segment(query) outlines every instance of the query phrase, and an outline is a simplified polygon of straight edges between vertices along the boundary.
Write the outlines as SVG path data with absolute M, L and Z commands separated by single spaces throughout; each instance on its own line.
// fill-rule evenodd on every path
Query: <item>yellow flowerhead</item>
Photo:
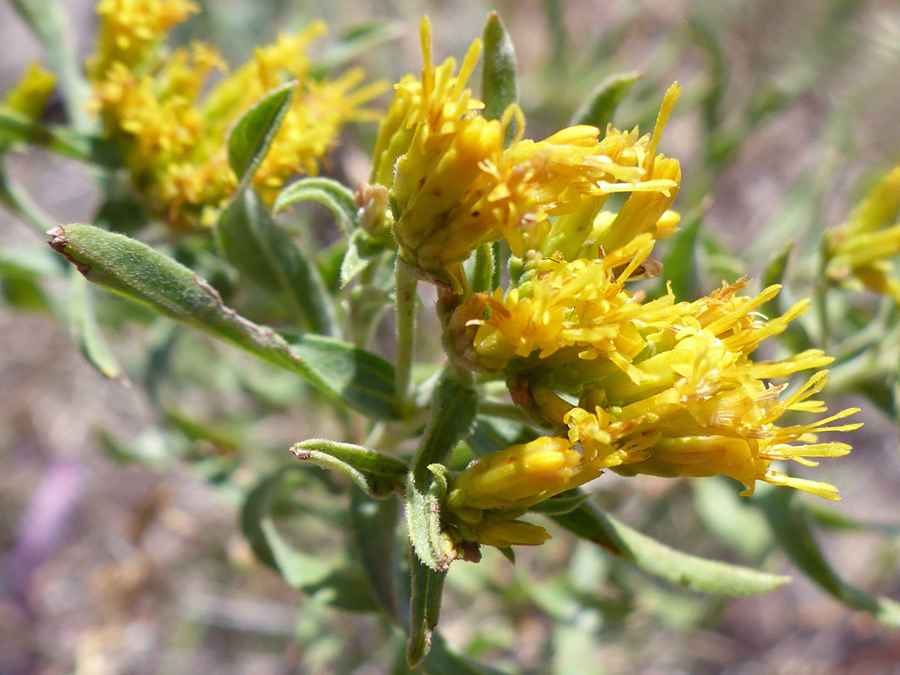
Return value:
M 826 233 L 826 254 L 829 258 L 827 272 L 833 281 L 845 281 L 852 276 L 871 290 L 888 295 L 900 305 L 900 282 L 893 273 L 894 267 L 890 259 L 900 255 L 900 223 L 897 218 L 900 213 L 900 165 L 888 173 L 853 211 L 846 222 Z

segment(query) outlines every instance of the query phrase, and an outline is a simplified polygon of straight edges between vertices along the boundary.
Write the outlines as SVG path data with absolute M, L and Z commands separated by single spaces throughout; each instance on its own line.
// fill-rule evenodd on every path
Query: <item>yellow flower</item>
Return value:
M 231 194 L 237 182 L 228 164 L 225 146 L 228 131 L 236 119 L 270 89 L 294 78 L 300 82 L 294 100 L 267 154 L 254 176 L 254 184 L 266 200 L 271 202 L 291 175 L 317 173 L 321 159 L 333 149 L 344 123 L 376 119 L 377 113 L 362 106 L 384 91 L 382 82 L 362 86 L 363 73 L 353 68 L 334 80 L 310 78 L 307 47 L 327 30 L 324 22 L 315 22 L 296 35 L 280 35 L 274 44 L 257 48 L 252 61 L 237 69 L 204 95 L 211 71 L 228 69 L 216 50 L 207 44 L 193 44 L 189 50 L 178 49 L 165 58 L 155 47 L 163 42 L 169 29 L 197 8 L 190 3 L 171 0 L 107 0 L 97 6 L 102 19 L 97 56 L 92 61 L 93 109 L 101 115 L 107 132 L 119 144 L 134 183 L 153 212 L 164 216 L 172 225 L 212 224 L 221 205 Z
M 900 165 L 888 173 L 853 211 L 846 222 L 826 233 L 826 253 L 828 260 L 827 273 L 833 281 L 843 281 L 852 275 L 870 289 L 890 296 L 900 305 L 900 281 L 892 274 L 894 268 L 890 258 L 900 255 L 900 223 L 897 218 L 900 213 Z
M 637 130 L 627 133 L 610 128 L 601 139 L 599 130 L 589 126 L 569 127 L 540 142 L 516 139 L 508 149 L 503 148 L 506 129 L 514 118 L 520 135 L 525 125 L 517 106 L 510 106 L 500 120 L 487 121 L 478 113 L 484 104 L 473 99 L 465 86 L 481 51 L 478 40 L 471 45 L 457 76 L 453 58 L 436 67 L 431 64 L 430 24 L 423 18 L 420 29 L 425 63 L 420 81 L 408 75 L 400 83 L 380 129 L 374 156 L 372 180 L 390 187 L 396 219 L 394 234 L 408 261 L 438 280 L 446 278 L 445 270 L 451 270 L 449 282 L 459 293 L 457 267 L 480 244 L 505 238 L 515 255 L 522 256 L 532 248 L 549 256 L 576 238 L 572 230 L 582 231 L 578 247 L 585 242 L 609 193 L 630 192 L 621 218 L 604 220 L 589 244 L 595 248 L 618 236 L 622 244 L 646 231 L 658 237 L 672 232 L 678 217 L 664 215 L 675 196 L 681 176 L 677 161 L 654 155 L 660 134 L 679 92 L 675 84 L 665 99 L 653 136 L 639 137 Z

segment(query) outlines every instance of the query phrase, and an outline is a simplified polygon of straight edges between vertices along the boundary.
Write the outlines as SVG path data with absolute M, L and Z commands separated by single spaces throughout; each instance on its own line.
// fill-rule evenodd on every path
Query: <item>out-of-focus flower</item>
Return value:
M 900 223 L 897 218 L 900 213 L 900 165 L 885 175 L 854 210 L 843 224 L 826 233 L 827 272 L 832 281 L 843 282 L 854 278 L 871 289 L 890 296 L 900 305 L 900 279 L 893 275 L 894 266 L 890 259 L 900 255 Z
M 384 91 L 384 83 L 363 84 L 363 71 L 352 68 L 334 80 L 310 78 L 308 46 L 327 30 L 323 22 L 316 22 L 295 35 L 280 36 L 274 44 L 255 49 L 254 59 L 220 81 L 204 95 L 211 73 L 228 70 L 215 48 L 201 43 L 166 55 L 163 49 L 167 32 L 197 7 L 181 0 L 105 0 L 97 6 L 101 17 L 100 43 L 89 68 L 94 89 L 92 108 L 101 115 L 107 133 L 119 144 L 134 183 L 152 210 L 176 225 L 209 224 L 237 182 L 228 164 L 225 147 L 226 134 L 236 118 L 270 89 L 290 80 L 298 80 L 298 90 L 268 153 L 253 178 L 264 199 L 271 201 L 290 175 L 318 173 L 320 160 L 334 147 L 344 123 L 377 119 L 378 113 L 363 106 Z
M 17 82 L 5 92 L 0 103 L 4 107 L 26 116 L 29 120 L 38 120 L 44 112 L 51 94 L 56 84 L 56 77 L 36 62 L 32 62 Z

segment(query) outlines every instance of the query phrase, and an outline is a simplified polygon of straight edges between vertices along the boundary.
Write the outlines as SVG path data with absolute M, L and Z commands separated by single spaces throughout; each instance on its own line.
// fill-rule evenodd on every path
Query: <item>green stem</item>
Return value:
M 488 416 L 501 418 L 526 424 L 533 424 L 533 420 L 529 417 L 521 407 L 514 404 L 497 402 L 479 401 L 477 408 L 479 414 Z
M 396 327 L 396 356 L 395 369 L 396 399 L 401 414 L 405 414 L 409 407 L 409 395 L 412 363 L 414 354 L 414 343 L 417 281 L 410 273 L 405 263 L 398 254 L 395 265 Z

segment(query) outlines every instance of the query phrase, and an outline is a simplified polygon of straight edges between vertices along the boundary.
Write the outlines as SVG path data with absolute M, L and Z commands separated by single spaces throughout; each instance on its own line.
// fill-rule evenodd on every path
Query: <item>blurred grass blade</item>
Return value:
M 70 321 L 70 328 L 72 335 L 88 362 L 93 366 L 105 377 L 126 386 L 131 384 L 121 367 L 110 351 L 100 331 L 91 296 L 92 291 L 87 280 L 73 267 L 70 272 L 68 306 Z
M 505 675 L 505 673 L 496 669 L 473 661 L 451 652 L 439 632 L 435 631 L 432 635 L 431 642 L 431 648 L 424 660 L 423 665 L 425 672 L 429 675 Z
M 217 239 L 226 259 L 242 274 L 269 290 L 282 296 L 293 309 L 296 316 L 304 321 L 307 327 L 314 332 L 335 337 L 339 331 L 334 304 L 313 260 L 307 257 L 289 234 L 272 217 L 252 188 L 237 193 L 220 215 L 216 225 Z
M 794 240 L 787 240 L 782 247 L 768 262 L 761 275 L 761 283 L 763 288 L 775 285 L 783 285 L 788 264 L 792 252 L 796 243 Z M 778 316 L 785 312 L 787 308 L 783 306 L 783 292 L 779 294 L 761 306 L 759 310 L 762 314 L 770 318 Z
M 310 439 L 293 445 L 290 450 L 298 459 L 310 462 L 324 468 L 341 471 L 350 477 L 369 497 L 383 499 L 403 490 L 405 477 L 408 470 L 406 463 L 400 460 L 357 445 L 332 441 L 325 439 Z
M 403 26 L 398 23 L 382 23 L 373 22 L 353 25 L 342 31 L 335 42 L 322 57 L 310 66 L 310 76 L 314 78 L 324 78 L 345 64 L 369 53 L 371 49 L 385 42 L 396 39 L 403 34 Z
M 0 166 L 0 201 L 7 209 L 37 232 L 43 235 L 57 223 L 34 201 L 23 187 L 8 176 L 5 167 Z
M 489 14 L 483 29 L 484 51 L 482 77 L 482 99 L 484 103 L 483 116 L 489 120 L 500 119 L 509 105 L 516 103 L 518 95 L 516 56 L 514 46 L 498 14 L 493 11 Z M 516 134 L 515 122 L 512 121 L 506 131 L 505 143 L 509 144 Z
M 5 141 L 19 141 L 42 147 L 57 154 L 88 163 L 114 168 L 121 166 L 121 159 L 118 149 L 100 137 L 75 131 L 67 127 L 41 124 L 16 111 L 0 106 L 0 137 Z
M 349 517 L 349 526 L 354 548 L 370 586 L 384 613 L 395 626 L 402 627 L 406 621 L 400 614 L 397 598 L 397 586 L 399 572 L 396 552 L 398 548 L 397 529 L 399 518 L 398 504 L 393 500 L 375 501 L 366 498 L 360 490 L 351 490 Z
M 265 156 L 289 109 L 298 85 L 295 80 L 269 92 L 238 119 L 231 131 L 227 140 L 228 160 L 231 167 L 238 179 L 238 185 L 234 194 L 239 194 L 249 183 L 259 165 Z
M 275 200 L 273 208 L 274 215 L 280 213 L 293 204 L 311 201 L 319 204 L 327 208 L 332 212 L 341 231 L 348 237 L 352 235 L 356 226 L 356 218 L 357 210 L 354 195 L 349 189 L 337 181 L 328 178 L 312 177 L 298 180 L 283 188 Z
M 790 581 L 790 577 L 762 572 L 753 569 L 702 558 L 678 551 L 632 529 L 603 513 L 590 503 L 585 503 L 570 513 L 551 516 L 554 521 L 575 534 L 632 563 L 649 573 L 695 591 L 736 596 L 762 594 L 776 589 Z
M 576 110 L 571 119 L 570 125 L 591 125 L 600 129 L 601 135 L 605 132 L 607 125 L 612 122 L 613 116 L 622 98 L 632 85 L 644 76 L 642 72 L 630 72 L 610 76 L 601 81 L 588 95 Z
M 74 33 L 68 25 L 63 9 L 64 3 L 57 0 L 12 0 L 12 4 L 36 36 L 46 53 L 51 69 L 55 72 L 65 105 L 67 114 L 73 125 L 78 131 L 88 131 L 97 126 L 96 120 L 92 119 L 85 107 L 90 92 L 90 88 L 82 71 L 82 66 L 71 37 Z
M 414 669 L 422 662 L 429 650 L 434 630 L 438 623 L 441 600 L 446 571 L 435 571 L 424 564 L 410 548 L 411 583 L 412 582 L 410 605 L 410 627 L 407 644 L 406 656 L 408 666 Z
M 254 324 L 224 305 L 218 293 L 204 280 L 174 260 L 138 241 L 88 225 L 74 224 L 55 228 L 50 234 L 50 246 L 77 267 L 88 280 L 178 321 L 210 333 L 262 359 L 300 375 L 326 395 L 376 419 L 394 419 L 398 417 L 394 400 L 392 365 L 376 355 L 335 340 L 313 336 L 304 337 L 291 344 L 269 327 Z
M 801 505 L 793 502 L 793 493 L 788 490 L 773 489 L 759 500 L 777 542 L 793 563 L 812 580 L 833 596 L 850 607 L 871 613 L 878 622 L 893 628 L 900 628 L 900 603 L 885 597 L 868 594 L 849 584 L 832 569 L 821 550 Z

